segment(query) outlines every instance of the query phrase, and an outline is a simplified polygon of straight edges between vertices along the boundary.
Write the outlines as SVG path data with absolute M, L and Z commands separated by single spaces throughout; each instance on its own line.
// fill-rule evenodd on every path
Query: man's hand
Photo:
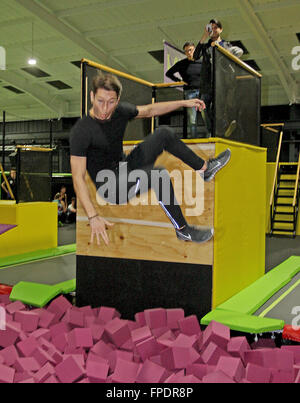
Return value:
M 109 239 L 106 231 L 108 226 L 109 228 L 115 224 L 109 222 L 103 218 L 98 216 L 95 216 L 89 220 L 91 229 L 91 237 L 90 241 L 92 245 L 93 244 L 94 238 L 96 235 L 97 245 L 100 245 L 100 234 L 106 245 L 108 245 L 109 241 Z
M 185 102 L 184 106 L 190 108 L 195 107 L 197 111 L 201 111 L 200 112 L 206 108 L 205 102 L 196 98 L 187 100 L 183 101 Z

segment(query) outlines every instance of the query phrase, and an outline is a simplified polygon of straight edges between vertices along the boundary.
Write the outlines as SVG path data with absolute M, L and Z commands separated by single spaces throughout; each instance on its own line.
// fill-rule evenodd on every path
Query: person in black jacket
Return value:
M 211 65 L 212 63 L 212 54 L 213 46 L 217 43 L 239 59 L 243 54 L 243 50 L 237 46 L 233 46 L 230 42 L 225 41 L 220 37 L 223 30 L 222 23 L 216 19 L 212 19 L 208 25 L 206 25 L 203 35 L 196 47 L 194 53 L 194 58 L 200 61 L 202 64 L 200 79 L 200 98 L 206 103 L 206 110 L 204 111 L 205 117 L 205 122 L 208 132 L 212 133 L 212 122 L 213 118 L 212 113 L 212 102 L 213 98 Z M 233 125 L 229 129 L 233 129 Z M 226 137 L 229 137 L 228 132 Z M 209 38 L 208 42 L 205 41 Z
M 170 79 L 176 83 L 182 80 L 175 75 L 177 72 L 185 83 L 184 87 L 184 99 L 190 99 L 199 98 L 200 90 L 200 84 L 201 64 L 199 60 L 195 60 L 193 56 L 194 55 L 195 47 L 194 43 L 190 42 L 186 42 L 183 47 L 183 49 L 187 57 L 184 59 L 179 61 L 166 72 L 166 76 Z M 195 108 L 190 108 L 187 110 L 188 122 L 188 138 L 197 138 L 197 112 Z

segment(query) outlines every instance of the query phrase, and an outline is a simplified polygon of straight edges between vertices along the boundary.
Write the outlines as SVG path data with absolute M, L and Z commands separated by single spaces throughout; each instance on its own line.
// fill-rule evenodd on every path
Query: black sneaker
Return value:
M 176 230 L 176 234 L 178 239 L 184 241 L 190 242 L 203 243 L 208 241 L 213 237 L 213 233 L 214 233 L 213 229 L 202 229 L 195 227 L 187 225 L 182 229 L 180 230 Z
M 231 152 L 230 149 L 226 149 L 225 151 L 219 154 L 216 158 L 210 159 L 207 162 L 207 168 L 204 172 L 204 181 L 208 182 L 212 180 L 218 171 L 224 167 L 229 161 L 231 156 Z

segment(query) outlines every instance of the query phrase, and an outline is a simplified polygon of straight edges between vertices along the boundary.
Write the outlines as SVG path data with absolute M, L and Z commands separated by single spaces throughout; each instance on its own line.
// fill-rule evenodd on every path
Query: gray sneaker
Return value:
M 204 181 L 208 182 L 212 180 L 218 171 L 224 167 L 229 161 L 231 156 L 231 152 L 230 149 L 226 149 L 225 151 L 219 154 L 216 158 L 210 159 L 207 162 L 207 168 L 204 172 Z
M 195 227 L 187 225 L 182 229 L 180 230 L 176 230 L 176 234 L 178 239 L 184 241 L 190 242 L 203 243 L 208 241 L 213 237 L 213 233 L 214 233 L 213 229 L 202 229 Z

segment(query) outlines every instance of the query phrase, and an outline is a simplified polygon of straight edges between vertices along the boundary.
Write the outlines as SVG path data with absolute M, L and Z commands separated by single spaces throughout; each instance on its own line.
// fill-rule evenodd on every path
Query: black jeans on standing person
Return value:
M 112 192 L 113 196 L 110 201 L 106 194 L 103 190 L 105 181 L 96 179 L 98 192 L 106 201 L 118 204 L 126 204 L 131 198 L 152 188 L 155 192 L 160 205 L 176 229 L 182 228 L 187 224 L 180 207 L 176 200 L 172 183 L 168 171 L 162 167 L 154 167 L 155 162 L 161 153 L 162 154 L 164 150 L 176 157 L 195 170 L 200 170 L 203 166 L 205 161 L 196 155 L 187 145 L 177 138 L 173 130 L 165 125 L 158 128 L 142 142 L 137 145 L 127 156 L 124 161 L 120 163 L 115 172 L 116 176 L 116 185 Z M 143 187 L 142 178 L 133 180 L 128 176 L 138 169 L 147 176 L 147 188 Z M 157 170 L 161 180 L 158 187 L 153 184 L 153 172 Z M 120 188 L 125 185 L 127 189 L 134 189 L 134 191 L 120 198 Z M 169 189 L 166 193 L 163 185 L 168 183 Z

